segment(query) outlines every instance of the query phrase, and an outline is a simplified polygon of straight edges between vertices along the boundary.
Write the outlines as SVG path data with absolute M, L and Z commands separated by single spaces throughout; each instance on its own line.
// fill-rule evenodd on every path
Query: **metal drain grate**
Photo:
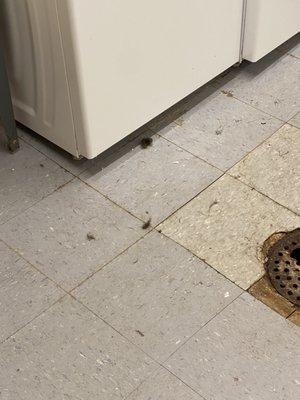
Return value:
M 281 238 L 268 249 L 265 267 L 271 282 L 278 292 L 292 303 L 300 306 L 300 228 L 293 231 L 286 233 L 280 237 Z

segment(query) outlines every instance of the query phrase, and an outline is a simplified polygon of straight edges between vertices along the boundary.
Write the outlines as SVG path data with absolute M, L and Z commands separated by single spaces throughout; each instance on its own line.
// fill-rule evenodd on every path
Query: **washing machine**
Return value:
M 242 49 L 249 60 L 257 59 L 297 31 L 294 12 L 299 0 L 160 0 L 2 0 L 0 4 L 0 35 L 5 51 L 15 116 L 18 121 L 77 157 L 93 158 L 173 105 L 226 69 L 242 59 Z M 282 20 L 281 34 L 270 21 L 275 16 L 277 21 L 287 10 L 287 18 Z M 271 28 L 273 37 L 263 41 L 267 30 L 269 37 Z M 273 12 L 277 5 L 281 10 Z M 290 17 L 294 23 L 289 27 Z
M 1 31 L 11 86 L 15 116 L 18 121 L 74 155 L 92 158 L 149 121 L 239 60 L 242 0 L 187 0 L 87 0 L 1 0 Z

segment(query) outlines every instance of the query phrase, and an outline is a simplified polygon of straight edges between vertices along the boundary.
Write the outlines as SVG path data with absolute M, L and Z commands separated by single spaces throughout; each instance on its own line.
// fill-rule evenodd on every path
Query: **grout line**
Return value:
M 292 315 L 298 311 L 298 308 L 296 308 L 284 319 L 287 319 L 288 320 Z
M 16 249 L 2 238 L 0 238 L 0 241 L 4 243 L 11 251 L 15 253 L 31 267 L 34 271 L 39 273 L 45 277 L 50 281 L 58 288 L 64 292 L 66 294 L 68 294 L 68 291 L 65 289 L 58 283 L 52 278 L 50 277 L 44 272 L 38 268 L 28 260 L 20 253 L 18 249 Z
M 166 370 L 203 398 L 205 399 L 202 395 L 197 392 L 190 386 L 180 378 L 177 376 L 164 365 L 170 357 L 191 339 L 203 328 L 208 324 L 216 317 L 220 314 L 229 306 L 243 294 L 243 292 L 237 296 L 229 303 L 220 310 L 211 318 L 198 329 L 170 355 L 166 359 L 166 360 L 161 362 L 156 359 L 152 356 L 146 352 L 140 347 L 133 342 L 123 334 L 117 330 L 114 326 L 109 323 L 94 311 L 88 306 L 82 302 L 77 298 L 71 294 L 69 294 L 74 300 L 80 304 L 95 316 L 112 329 L 129 343 L 137 349 L 143 353 L 149 358 L 158 366 L 156 370 L 151 374 L 154 374 L 159 368 L 159 366 Z M 149 379 L 151 375 L 143 381 L 130 393 L 125 397 L 128 397 L 136 390 L 140 387 L 142 383 Z
M 247 292 L 249 289 L 255 282 L 250 285 L 249 288 L 245 289 L 242 287 L 218 270 L 206 260 L 202 258 L 191 250 L 187 248 L 183 245 L 175 240 L 171 237 L 167 236 L 166 234 L 159 230 L 158 231 L 156 226 L 155 229 L 155 230 L 162 235 L 173 242 L 177 245 L 181 247 L 195 257 L 213 270 L 219 275 L 223 277 L 225 280 L 230 282 L 244 292 Z M 261 279 L 263 277 L 259 277 L 257 280 Z
M 102 196 L 111 203 L 118 207 L 120 209 L 121 209 L 134 218 L 144 223 L 146 221 L 135 215 L 131 212 L 124 208 L 124 207 L 117 203 L 106 195 L 104 194 L 98 189 L 94 187 L 84 180 L 78 176 L 77 179 L 84 184 L 89 188 L 96 192 Z
M 279 206 L 283 208 L 284 208 L 297 216 L 300 216 L 297 212 L 284 205 L 280 203 L 274 199 L 270 197 L 266 194 L 262 192 L 258 189 L 257 188 L 252 186 L 246 182 L 237 177 L 232 175 L 228 173 L 226 173 L 226 176 L 228 176 L 234 179 L 242 184 L 255 191 L 261 195 L 267 198 Z
M 182 150 L 187 153 L 198 159 L 208 165 L 216 169 L 222 173 L 226 172 L 226 170 L 223 170 L 219 167 L 213 164 L 197 155 L 186 149 L 180 145 L 174 142 L 170 139 L 163 136 L 158 132 L 157 135 L 162 139 L 174 145 Z M 152 132 L 154 132 L 153 130 Z
M 38 152 L 51 161 L 70 174 L 74 177 L 77 177 L 77 175 L 67 169 L 59 163 L 54 159 L 52 158 L 45 152 L 39 148 L 34 146 L 34 145 L 29 139 L 27 142 L 26 137 L 19 137 L 19 140 L 21 140 Z M 46 142 L 44 145 L 48 145 Z M 53 144 L 53 142 L 49 142 L 52 144 Z M 54 151 L 57 151 L 55 148 Z M 58 150 L 60 149 L 59 147 Z M 42 136 L 41 138 L 43 138 Z
M 115 260 L 126 252 L 132 247 L 136 245 L 139 241 L 141 241 L 149 234 L 154 231 L 154 228 L 150 229 L 152 230 L 147 231 L 144 235 L 137 239 L 134 243 L 130 244 L 130 245 L 107 262 L 105 263 L 96 270 L 94 271 L 82 281 L 79 283 L 74 287 L 70 290 L 66 292 L 72 296 L 75 296 L 71 294 L 74 291 L 82 285 L 88 280 L 90 279 L 99 272 L 101 271 Z
M 196 331 L 184 342 L 169 356 L 168 357 L 165 361 L 163 361 L 162 366 L 163 366 L 167 369 L 164 364 L 177 352 L 188 342 L 204 328 L 213 320 L 229 307 L 234 302 L 238 299 L 244 294 L 244 290 L 243 292 L 239 294 L 231 301 L 225 306 L 220 310 L 212 317 L 205 323 Z
M 10 335 L 6 338 L 0 342 L 0 345 L 4 344 L 4 343 L 10 339 L 23 329 L 30 324 L 36 319 L 47 312 L 50 309 L 59 302 L 67 296 L 67 293 L 65 293 L 65 294 L 54 302 L 48 307 L 42 311 L 21 327 L 17 329 L 14 333 Z
M 31 208 L 33 207 L 45 199 L 53 194 L 57 191 L 61 189 L 76 179 L 76 178 L 74 175 L 72 178 L 63 184 L 62 184 L 57 187 L 51 192 L 47 194 L 29 206 L 12 217 L 5 221 L 0 223 L 0 227 L 5 225 L 7 223 L 20 216 Z

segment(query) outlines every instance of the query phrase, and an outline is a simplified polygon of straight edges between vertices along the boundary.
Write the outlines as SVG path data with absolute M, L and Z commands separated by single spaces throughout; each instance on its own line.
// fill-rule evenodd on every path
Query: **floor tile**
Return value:
M 34 132 L 30 132 L 26 130 L 18 129 L 18 134 L 22 139 L 24 141 L 42 153 L 74 175 L 78 175 L 86 169 L 91 165 L 92 161 L 83 158 L 79 160 L 75 160 L 72 155 L 61 149 L 57 146 L 40 136 Z
M 100 399 L 111 400 L 123 399 L 154 371 L 155 365 L 146 355 L 133 346 L 98 318 L 74 300 L 65 298 L 32 322 L 1 346 L 0 363 L 1 400 L 21 399 L 26 400 L 38 399 L 57 400 L 66 399 L 96 400 Z
M 264 276 L 258 281 L 249 289 L 249 293 L 257 299 L 259 300 L 284 317 L 286 318 L 295 311 L 295 306 L 289 301 L 278 293 L 271 283 L 268 277 Z
M 170 370 L 207 399 L 222 400 L 293 400 L 300 397 L 299 376 L 296 365 L 299 358 L 297 347 L 300 337 L 300 330 L 247 294 L 244 294 L 201 330 L 165 363 Z
M 151 232 L 142 240 L 137 243 L 78 288 L 72 293 L 97 314 L 126 337 L 154 358 L 160 361 L 164 360 L 204 324 L 236 297 L 240 294 L 241 290 L 180 246 L 157 232 Z
M 285 125 L 268 140 L 251 153 L 239 163 L 229 171 L 229 174 L 237 178 L 271 198 L 282 205 L 299 214 L 300 210 L 299 198 L 300 192 L 300 130 L 290 125 Z
M 273 133 L 282 125 L 282 122 L 251 107 L 231 97 L 217 91 L 204 100 L 174 123 L 159 132 L 161 135 L 174 143 L 187 150 L 204 160 L 223 170 L 227 170 L 245 155 Z
M 290 124 L 296 127 L 300 128 L 300 112 L 299 112 L 289 121 L 289 125 Z
M 21 147 L 19 151 L 14 154 L 9 153 L 4 144 L 4 137 L 0 134 L 0 224 L 12 218 L 43 198 L 68 181 L 72 179 L 72 175 L 27 144 L 21 141 Z
M 241 68 L 240 73 L 236 77 L 220 88 L 233 94 L 234 97 L 239 99 L 286 122 L 295 115 L 300 108 L 300 93 L 299 89 L 300 71 L 300 60 L 289 55 L 279 57 L 276 53 L 272 53 L 256 63 L 248 64 Z
M 158 372 L 152 377 L 147 380 L 125 400 L 203 400 L 203 398 L 197 394 L 191 389 L 183 383 L 177 378 L 166 370 L 161 367 Z
M 141 228 L 142 223 L 109 201 L 79 180 L 75 180 L 54 193 L 32 207 L 16 219 L 10 221 L 2 226 L 0 230 L 0 235 L 6 242 L 16 249 L 30 262 L 62 286 L 65 290 L 70 290 L 84 279 L 92 272 L 98 269 L 141 237 L 146 232 Z
M 3 242 L 0 242 L 0 338 L 0 342 L 7 338 L 50 306 L 65 293 L 61 290 L 48 279 L 31 267 L 14 252 L 7 247 Z
M 291 322 L 300 327 L 300 310 L 297 310 L 287 319 Z
M 153 225 L 160 222 L 206 187 L 220 175 L 221 172 L 165 140 L 156 136 L 153 141 L 153 145 L 143 150 L 140 145 L 103 170 L 96 165 L 81 175 L 82 179 L 108 197 L 143 220 L 150 218 Z
M 159 226 L 164 234 L 170 237 L 191 251 L 227 277 L 246 290 L 250 286 L 262 276 L 264 272 L 261 257 L 261 247 L 266 239 L 275 232 L 295 229 L 300 223 L 300 218 L 288 210 L 278 205 L 271 200 L 240 182 L 228 176 L 224 176 L 216 182 Z

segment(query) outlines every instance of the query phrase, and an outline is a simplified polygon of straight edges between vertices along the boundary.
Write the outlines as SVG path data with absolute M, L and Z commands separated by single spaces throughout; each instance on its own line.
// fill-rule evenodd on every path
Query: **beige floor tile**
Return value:
M 299 128 L 300 128 L 300 112 L 298 112 L 289 122 L 290 124 Z
M 272 234 L 277 231 L 291 230 L 300 225 L 300 218 L 293 213 L 240 182 L 228 176 L 224 176 L 216 182 L 159 226 L 162 232 L 184 246 L 234 282 L 246 289 L 262 276 L 264 272 L 261 257 L 261 247 L 264 241 Z
M 300 213 L 300 130 L 288 124 L 284 126 L 268 140 L 229 171 L 229 174 L 241 180 L 286 207 L 299 214 Z

